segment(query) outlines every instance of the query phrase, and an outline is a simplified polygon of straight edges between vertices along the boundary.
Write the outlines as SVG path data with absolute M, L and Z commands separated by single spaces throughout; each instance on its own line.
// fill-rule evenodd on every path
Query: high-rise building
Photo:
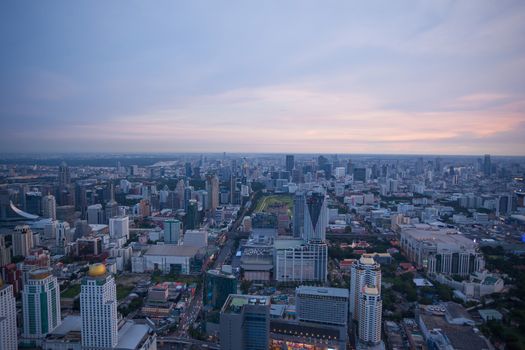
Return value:
M 82 336 L 82 349 L 89 349 L 114 348 L 118 342 L 117 311 L 117 298 L 115 281 L 113 276 L 108 272 L 103 264 L 95 264 L 90 266 L 87 276 L 82 281 L 80 297 L 80 304 L 82 323 L 81 338 Z
M 348 323 L 348 309 L 349 293 L 347 289 L 306 286 L 300 286 L 295 290 L 296 300 L 296 314 L 299 321 L 346 327 Z
M 361 294 L 365 286 L 376 287 L 380 293 L 381 283 L 381 274 L 380 265 L 371 257 L 367 256 L 363 256 L 358 260 L 357 260 L 351 265 L 350 276 L 350 291 L 349 310 L 354 320 L 360 320 L 359 298 L 361 298 Z
M 290 172 L 291 173 L 294 168 L 294 155 L 286 155 L 286 171 Z
M 17 336 L 16 313 L 16 301 L 13 292 L 13 286 L 4 283 L 0 276 L 0 349 L 5 350 L 16 350 L 18 347 Z
M 33 233 L 28 225 L 20 225 L 15 227 L 15 231 L 12 235 L 12 250 L 13 256 L 25 256 L 29 255 L 29 251 L 33 248 Z
M 274 244 L 275 250 L 274 255 L 275 279 L 280 282 L 298 282 L 315 281 L 326 282 L 327 278 L 327 273 L 328 251 L 326 243 L 322 242 L 304 242 L 304 240 L 275 240 Z
M 69 168 L 65 162 L 62 162 L 59 167 L 58 172 L 58 178 L 59 186 L 62 187 L 69 185 L 71 181 Z
M 369 286 L 365 286 L 360 294 L 359 305 L 360 312 L 359 313 L 360 316 L 358 321 L 359 329 L 358 335 L 360 341 L 369 344 L 377 344 L 381 342 L 381 333 L 382 311 L 382 302 L 380 292 L 377 287 Z
M 168 244 L 177 244 L 177 245 L 181 243 L 182 226 L 182 222 L 178 220 L 174 219 L 169 219 L 164 221 L 164 242 Z
M 25 208 L 26 212 L 27 212 L 34 215 L 38 215 L 38 216 L 42 214 L 42 196 L 41 192 L 31 191 L 33 192 L 27 192 L 25 196 L 26 207 Z
M 484 175 L 488 177 L 489 176 L 492 174 L 492 170 L 491 157 L 488 153 L 484 157 L 483 169 Z
M 129 229 L 129 217 L 127 216 L 123 216 L 119 217 L 116 217 L 110 218 L 109 223 L 109 227 L 110 237 L 115 238 L 119 238 L 126 237 L 128 240 L 130 236 Z
M 55 229 L 56 235 L 55 234 L 56 240 L 56 245 L 58 248 L 63 250 L 66 247 L 70 240 L 71 236 L 69 223 L 64 221 L 61 221 L 56 223 Z
M 215 212 L 215 210 L 219 205 L 219 181 L 216 175 L 207 175 L 206 180 L 206 190 L 208 194 L 208 205 L 207 209 L 212 212 Z
M 366 168 L 353 168 L 353 181 L 367 182 L 366 181 Z
M 212 308 L 217 309 L 221 308 L 230 294 L 237 294 L 237 278 L 233 274 L 218 270 L 208 270 L 205 276 L 203 299 L 204 305 L 210 305 Z
M 316 192 L 312 192 L 307 194 L 305 199 L 304 214 L 303 237 L 306 241 L 317 241 L 324 242 L 326 235 L 326 231 L 328 224 L 328 213 L 327 204 L 328 198 L 324 193 Z
M 104 224 L 104 212 L 101 204 L 96 204 L 88 206 L 87 211 L 87 218 L 88 224 Z
M 42 216 L 45 218 L 51 218 L 52 220 L 56 220 L 56 200 L 54 196 L 50 194 L 47 195 L 42 198 Z
M 60 291 L 57 278 L 53 276 L 51 268 L 35 269 L 29 272 L 27 281 L 24 286 L 22 294 L 23 312 L 23 334 L 24 340 L 32 344 L 39 345 L 41 340 L 49 333 L 61 324 Z
M 200 219 L 199 214 L 198 202 L 195 200 L 189 200 L 185 218 L 185 227 L 189 230 L 198 228 L 199 226 Z
M 6 246 L 5 237 L 5 235 L 0 235 L 0 267 L 2 267 L 11 263 L 11 258 L 12 258 L 11 254 L 11 250 L 10 248 Z
M 302 237 L 303 232 L 304 228 L 304 222 L 305 200 L 305 193 L 301 191 L 296 191 L 293 202 L 293 237 Z
M 226 350 L 266 350 L 269 348 L 270 310 L 270 297 L 264 296 L 231 294 L 227 299 L 221 310 L 220 317 L 220 337 L 221 349 Z

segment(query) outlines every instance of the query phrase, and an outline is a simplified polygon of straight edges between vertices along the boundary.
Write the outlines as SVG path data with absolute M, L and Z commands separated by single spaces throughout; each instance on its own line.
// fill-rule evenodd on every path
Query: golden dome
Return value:
M 51 271 L 48 269 L 38 269 L 30 272 L 29 273 L 30 278 L 34 280 L 41 280 L 46 278 L 51 275 Z
M 91 277 L 97 277 L 102 276 L 106 273 L 106 269 L 105 265 L 101 263 L 96 263 L 98 264 L 94 264 L 89 267 L 88 275 Z

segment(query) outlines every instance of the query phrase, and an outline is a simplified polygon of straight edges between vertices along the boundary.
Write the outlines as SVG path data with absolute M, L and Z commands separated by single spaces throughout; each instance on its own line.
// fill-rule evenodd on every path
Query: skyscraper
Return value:
M 16 301 L 13 292 L 13 286 L 4 283 L 0 276 L 0 349 L 5 350 L 15 350 L 18 348 L 17 337 L 16 312 Z
M 326 235 L 326 231 L 328 224 L 327 196 L 325 194 L 318 192 L 312 192 L 307 194 L 305 200 L 304 215 L 303 238 L 308 241 L 319 241 L 324 242 Z
M 54 196 L 50 194 L 47 195 L 42 198 L 42 216 L 45 218 L 51 218 L 52 220 L 56 220 L 56 200 Z
M 168 244 L 180 244 L 181 240 L 182 227 L 182 223 L 178 220 L 173 219 L 169 219 L 164 221 L 164 242 Z
M 57 278 L 53 276 L 50 268 L 32 270 L 29 274 L 27 282 L 24 286 L 22 294 L 23 312 L 23 337 L 30 343 L 39 345 L 44 336 L 51 332 L 61 324 L 60 291 Z
M 12 250 L 13 256 L 25 256 L 29 255 L 29 251 L 33 248 L 33 233 L 28 225 L 20 225 L 15 227 L 15 231 L 12 235 Z
M 488 154 L 487 153 L 484 157 L 484 161 L 483 166 L 484 175 L 488 177 L 489 176 L 491 175 L 492 171 L 491 156 Z
M 350 299 L 349 303 L 350 307 L 349 310 L 354 320 L 360 320 L 359 300 L 362 292 L 365 286 L 375 286 L 380 293 L 381 283 L 381 274 L 380 265 L 370 256 L 363 255 L 360 259 L 354 262 L 351 267 L 350 274 Z
M 82 281 L 80 297 L 80 304 L 82 323 L 82 328 L 81 332 L 83 349 L 89 349 L 112 348 L 116 346 L 118 342 L 117 311 L 117 298 L 115 281 L 112 275 L 107 272 L 104 264 L 95 264 L 90 266 L 88 274 Z
M 65 247 L 69 242 L 71 233 L 70 232 L 70 227 L 69 223 L 64 221 L 61 221 L 56 223 L 55 231 L 56 233 L 56 245 L 59 249 L 63 251 Z
M 333 288 L 306 286 L 300 286 L 295 290 L 296 300 L 296 314 L 299 321 L 318 323 L 346 327 L 348 323 L 348 303 L 349 295 L 348 290 L 340 288 Z
M 62 162 L 59 167 L 58 172 L 58 178 L 59 186 L 62 187 L 68 186 L 70 183 L 70 175 L 69 168 L 65 162 Z
M 126 237 L 128 240 L 130 236 L 129 231 L 129 217 L 127 216 L 122 216 L 118 217 L 114 217 L 109 220 L 109 225 L 110 237 L 115 238 L 119 238 Z
M 206 190 L 208 194 L 208 210 L 213 213 L 219 205 L 219 181 L 216 175 L 207 175 L 206 180 Z
M 293 201 L 293 237 L 301 237 L 304 229 L 304 223 L 305 193 L 301 191 L 296 191 Z
M 208 270 L 205 276 L 203 298 L 204 305 L 210 305 L 212 308 L 217 309 L 221 308 L 230 294 L 237 294 L 237 278 L 232 274 L 217 270 Z
M 365 286 L 362 291 L 359 301 L 360 316 L 358 321 L 359 327 L 359 331 L 358 335 L 360 340 L 365 343 L 373 344 L 377 344 L 381 342 L 381 331 L 382 309 L 382 302 L 380 292 L 377 287 L 371 286 Z
M 220 337 L 221 349 L 226 350 L 266 350 L 269 348 L 270 310 L 270 298 L 266 296 L 246 295 L 241 295 L 233 294 L 229 296 L 221 310 L 220 317 Z
M 294 155 L 286 155 L 286 171 L 290 172 L 291 173 L 294 168 Z

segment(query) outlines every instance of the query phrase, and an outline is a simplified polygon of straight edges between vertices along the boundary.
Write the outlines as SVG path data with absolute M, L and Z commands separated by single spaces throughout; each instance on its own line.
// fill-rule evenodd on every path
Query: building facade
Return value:
M 379 293 L 381 289 L 381 274 L 380 265 L 373 258 L 364 256 L 358 260 L 354 261 L 350 268 L 350 272 L 349 311 L 353 320 L 360 320 L 360 315 L 359 300 L 363 290 L 367 286 L 372 286 L 378 288 Z
M 38 345 L 42 339 L 61 324 L 60 291 L 57 278 L 53 276 L 49 268 L 44 269 L 37 269 L 29 272 L 27 281 L 24 286 L 22 294 L 23 324 L 23 334 L 24 340 L 30 343 Z
M 0 349 L 5 350 L 16 350 L 18 347 L 17 336 L 16 313 L 16 301 L 14 295 L 12 286 L 4 283 L 0 276 Z
M 376 287 L 365 286 L 362 291 L 359 301 L 359 322 L 358 320 L 359 328 L 359 338 L 361 342 L 372 344 L 377 344 L 381 342 L 382 303 L 381 297 L 379 289 Z
M 296 287 L 296 309 L 297 319 L 300 321 L 317 323 L 331 325 L 346 327 L 348 323 L 348 308 L 349 294 L 348 289 L 304 286 Z
M 83 349 L 114 348 L 118 342 L 117 311 L 117 301 L 116 286 L 114 278 L 111 274 L 107 272 L 104 264 L 95 264 L 91 266 L 87 275 L 82 281 L 80 297 L 80 304 L 82 323 L 82 345 Z
M 325 282 L 327 278 L 328 250 L 326 243 L 319 243 L 315 242 L 305 243 L 301 240 L 291 240 L 293 245 L 287 246 L 281 246 L 276 248 L 274 254 L 274 279 L 280 282 L 294 281 L 297 282 L 316 281 Z

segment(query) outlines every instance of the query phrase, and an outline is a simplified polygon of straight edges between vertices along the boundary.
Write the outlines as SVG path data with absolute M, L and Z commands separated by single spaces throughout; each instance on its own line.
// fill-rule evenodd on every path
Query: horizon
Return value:
M 525 41 L 525 3 L 518 0 L 461 2 L 451 1 L 418 3 L 407 1 L 352 4 L 341 0 L 327 6 L 309 2 L 231 3 L 227 4 L 158 2 L 154 7 L 134 0 L 123 6 L 116 2 L 57 2 L 25 4 L 17 2 L 0 3 L 0 46 L 5 54 L 0 57 L 0 149 L 3 153 L 60 153 L 66 149 L 73 153 L 205 153 L 215 150 L 228 153 L 297 154 L 480 155 L 525 156 Z

